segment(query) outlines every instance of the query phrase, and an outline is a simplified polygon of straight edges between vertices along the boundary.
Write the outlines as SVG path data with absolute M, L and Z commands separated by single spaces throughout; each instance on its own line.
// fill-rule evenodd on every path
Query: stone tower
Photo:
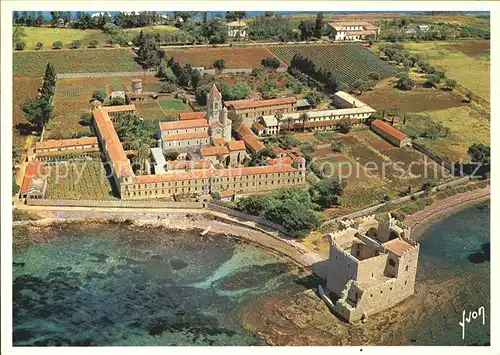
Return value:
M 227 108 L 223 106 L 222 100 L 222 96 L 214 83 L 210 90 L 207 94 L 207 112 L 206 116 L 210 127 L 210 136 L 214 138 L 217 137 L 224 138 L 225 141 L 231 141 L 231 130 L 232 122 L 228 118 L 228 112 Z

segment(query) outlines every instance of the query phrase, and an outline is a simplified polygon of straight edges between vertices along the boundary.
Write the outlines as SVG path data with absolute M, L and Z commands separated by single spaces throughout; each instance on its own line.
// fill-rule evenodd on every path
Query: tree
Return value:
M 332 151 L 336 153 L 340 153 L 342 149 L 342 144 L 341 142 L 337 140 L 333 140 L 331 144 Z
M 423 190 L 425 194 L 428 194 L 433 190 L 431 189 L 437 186 L 437 182 L 436 181 L 431 179 L 427 179 L 422 185 L 422 190 Z
M 429 74 L 424 84 L 427 87 L 436 87 L 437 85 L 441 80 L 440 76 L 436 74 Z
M 26 45 L 26 43 L 24 42 L 17 42 L 15 45 L 15 49 L 18 50 L 24 50 Z
M 399 76 L 396 86 L 401 90 L 411 90 L 415 86 L 415 82 L 409 77 L 407 73 L 403 73 L 403 75 Z
M 456 80 L 449 78 L 448 77 L 445 81 L 445 85 L 447 89 L 451 91 L 454 90 L 457 85 L 458 84 Z
M 85 125 L 90 126 L 90 125 L 92 121 L 92 114 L 89 112 L 84 112 L 81 117 L 81 123 Z
M 102 90 L 95 90 L 92 95 L 92 100 L 97 100 L 101 102 L 104 102 L 107 96 L 108 96 L 106 92 Z
M 337 89 L 340 91 L 345 91 L 343 92 L 349 91 L 349 86 L 346 84 L 342 82 L 339 82 L 337 86 Z
M 490 150 L 491 152 L 490 146 L 485 145 L 481 143 L 474 143 L 469 147 L 468 152 L 469 156 L 471 157 L 471 161 L 475 163 L 480 163 L 484 165 L 489 165 L 490 163 Z
M 157 75 L 157 77 L 163 78 L 169 83 L 174 84 L 177 82 L 177 78 L 173 71 L 171 67 L 168 67 L 166 63 L 164 63 L 162 58 L 162 60 L 158 68 Z
M 37 50 L 41 50 L 43 47 L 43 43 L 41 42 L 37 42 L 35 46 L 36 51 Z
M 174 92 L 176 87 L 175 84 L 174 84 L 167 82 L 163 82 L 161 86 L 161 91 L 163 92 L 170 93 Z
M 16 196 L 19 192 L 20 188 L 19 185 L 16 184 L 15 179 L 12 179 L 12 196 Z
M 238 199 L 236 203 L 236 208 L 240 211 L 252 215 L 258 216 L 264 213 L 268 209 L 272 206 L 270 201 L 267 195 L 253 195 L 255 196 L 250 196 L 243 198 Z
M 360 79 L 359 79 L 354 82 L 353 87 L 354 88 L 359 90 L 359 94 L 361 95 L 368 87 L 367 83 L 364 81 Z
M 322 29 L 324 25 L 324 18 L 322 12 L 318 12 L 316 17 L 314 29 L 314 37 L 319 38 L 317 39 L 321 38 L 322 30 Z
M 262 66 L 275 69 L 279 68 L 281 64 L 279 60 L 275 57 L 270 57 L 262 59 L 261 64 Z
M 338 127 L 340 132 L 346 134 L 350 132 L 351 130 L 353 125 L 350 119 L 348 118 L 342 118 L 339 122 Z
M 264 216 L 266 219 L 281 225 L 290 233 L 296 236 L 302 236 L 308 233 L 317 225 L 318 221 L 316 216 L 313 211 L 309 210 L 305 206 L 294 200 L 291 200 L 286 203 L 282 203 L 270 208 L 264 212 Z
M 343 188 L 342 184 L 336 179 L 324 179 L 319 181 L 314 184 L 309 189 L 309 193 L 313 202 L 317 204 L 323 208 L 328 208 L 334 205 L 339 204 L 339 200 L 341 196 Z
M 179 156 L 179 152 L 173 151 L 168 151 L 170 152 L 166 152 L 165 155 L 166 160 L 172 161 L 177 160 L 178 156 Z
M 215 59 L 217 60 L 213 61 L 213 66 L 215 69 L 222 70 L 226 67 L 224 59 Z
M 323 98 L 323 95 L 319 92 L 315 90 L 313 90 L 306 94 L 306 95 L 304 98 L 310 103 L 313 108 L 316 108 Z
M 21 105 L 21 109 L 23 112 L 26 118 L 37 131 L 42 131 L 43 127 L 48 121 L 52 113 L 52 107 L 49 102 L 49 100 L 42 97 L 43 98 L 30 99 L 25 102 Z
M 265 11 L 264 16 L 264 17 L 269 18 L 274 17 L 274 15 L 275 15 L 273 11 Z
M 305 132 L 305 127 L 307 120 L 308 122 L 309 116 L 307 115 L 308 114 L 304 112 L 300 114 L 299 119 L 302 123 L 303 132 Z
M 53 49 L 60 49 L 64 46 L 63 45 L 62 41 L 55 41 L 57 42 L 53 42 Z
M 225 17 L 227 21 L 240 21 L 247 16 L 245 11 L 226 11 L 226 13 Z
M 96 48 L 99 42 L 97 40 L 93 39 L 89 41 L 89 43 L 88 47 L 91 48 Z
M 304 21 L 302 19 L 299 25 L 299 29 L 301 32 L 301 37 L 303 41 L 308 41 L 311 37 L 312 39 L 315 29 L 315 24 L 311 21 L 308 20 Z
M 472 101 L 473 95 L 472 90 L 471 92 L 470 90 L 466 92 L 465 96 L 465 100 L 468 104 L 469 103 Z
M 71 47 L 72 49 L 76 49 L 80 47 L 81 46 L 81 42 L 79 40 L 75 40 L 71 42 Z
M 375 81 L 379 81 L 380 79 L 380 74 L 376 72 L 372 72 L 368 74 L 368 78 L 371 80 Z
M 195 89 L 196 89 L 202 77 L 202 76 L 199 70 L 196 69 L 192 71 L 190 80 L 191 82 L 191 86 Z
M 107 101 L 104 105 L 107 106 L 118 106 L 123 105 L 125 104 L 125 100 L 123 98 L 119 97 L 115 97 Z

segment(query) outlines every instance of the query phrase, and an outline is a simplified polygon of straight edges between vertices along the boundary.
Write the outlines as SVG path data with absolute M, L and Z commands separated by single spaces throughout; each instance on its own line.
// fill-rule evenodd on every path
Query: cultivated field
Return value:
M 101 161 L 87 161 L 78 163 L 50 165 L 46 167 L 47 183 L 46 198 L 51 199 L 84 199 L 101 200 L 116 199 L 113 195 L 110 181 L 106 177 L 105 170 Z
M 26 43 L 26 50 L 34 50 L 37 43 L 40 42 L 43 44 L 43 49 L 50 50 L 54 42 L 59 41 L 63 42 L 65 48 L 69 48 L 72 41 L 77 40 L 81 42 L 82 47 L 87 47 L 91 40 L 98 40 L 98 46 L 104 46 L 111 37 L 109 34 L 105 33 L 101 30 L 95 29 L 86 29 L 86 30 L 67 28 L 37 27 L 19 27 L 15 42 L 22 41 Z M 162 25 L 154 26 L 134 28 L 125 30 L 125 35 L 130 41 L 139 34 L 141 30 L 145 33 L 160 33 L 162 36 L 168 33 L 173 33 L 181 31 L 174 26 Z M 17 31 L 14 27 L 12 31 Z
M 405 43 L 405 47 L 412 51 L 418 52 L 424 54 L 428 59 L 431 64 L 445 71 L 447 76 L 456 80 L 462 85 L 484 99 L 490 102 L 490 41 L 484 40 L 469 40 L 467 41 L 458 41 L 448 42 L 440 41 L 413 43 L 411 42 Z
M 424 132 L 429 125 L 429 121 L 440 122 L 450 129 L 450 133 L 447 137 L 435 139 L 435 140 L 423 137 L 417 138 L 417 141 L 425 145 L 435 153 L 445 157 L 451 161 L 457 161 L 462 160 L 467 161 L 471 160 L 467 153 L 469 146 L 476 143 L 490 144 L 490 121 L 488 116 L 480 113 L 469 106 L 461 106 L 442 110 L 422 112 L 422 116 L 410 116 L 405 125 L 400 125 L 399 128 L 404 132 L 410 135 L 418 136 Z
M 272 48 L 273 52 L 280 58 L 289 64 L 295 54 L 300 54 L 307 57 L 314 62 L 317 67 L 323 68 L 333 73 L 338 82 L 342 82 L 348 85 L 352 85 L 357 79 L 368 80 L 368 75 L 373 72 L 379 73 L 380 77 L 386 77 L 394 74 L 394 68 L 390 65 L 379 58 L 372 52 L 358 44 L 329 44 L 327 45 L 301 45 L 279 46 Z
M 134 61 L 132 49 L 115 48 L 109 48 L 105 49 L 68 49 L 44 51 L 13 52 L 13 74 L 25 76 L 43 76 L 47 63 L 52 62 L 57 73 L 113 72 L 142 71 L 141 66 Z
M 261 67 L 261 61 L 262 59 L 275 56 L 271 51 L 263 47 L 251 47 L 247 48 L 229 47 L 225 47 L 223 48 L 197 48 L 175 49 L 165 49 L 165 56 L 168 58 L 173 57 L 182 64 L 190 64 L 193 66 L 198 67 L 213 68 L 213 62 L 218 59 L 224 59 L 225 61 L 226 68 L 256 68 Z
M 13 114 L 12 118 L 13 132 L 13 145 L 20 147 L 24 145 L 26 139 L 26 135 L 31 132 L 29 123 L 25 119 L 20 107 L 27 99 L 36 97 L 38 89 L 42 83 L 42 79 L 33 77 L 13 77 Z
M 444 91 L 440 91 L 433 89 L 418 87 L 410 91 L 403 91 L 394 87 L 396 79 L 392 78 L 388 78 L 380 82 L 373 91 L 367 91 L 360 95 L 359 99 L 379 111 L 397 110 L 401 112 L 416 112 L 430 110 L 437 110 L 450 108 L 460 106 L 462 103 L 463 97 L 454 92 Z
M 81 132 L 90 132 L 90 128 L 80 122 L 82 114 L 90 109 L 90 102 L 92 97 L 92 93 L 96 90 L 103 90 L 109 94 L 113 91 L 131 91 L 131 81 L 137 77 L 97 77 L 95 78 L 62 78 L 57 80 L 54 101 L 54 114 L 46 129 L 46 138 L 70 138 L 73 134 Z M 165 114 L 174 116 L 180 112 L 185 111 L 191 111 L 188 105 L 185 105 L 180 101 L 168 96 L 155 101 L 138 102 L 136 105 L 138 113 L 144 118 L 160 120 L 165 118 Z M 146 91 L 160 89 L 161 85 L 157 78 L 150 76 L 141 77 L 143 81 L 143 89 Z M 166 107 L 176 105 L 176 109 L 162 109 L 161 104 L 162 102 Z M 181 104 L 183 108 L 180 111 Z

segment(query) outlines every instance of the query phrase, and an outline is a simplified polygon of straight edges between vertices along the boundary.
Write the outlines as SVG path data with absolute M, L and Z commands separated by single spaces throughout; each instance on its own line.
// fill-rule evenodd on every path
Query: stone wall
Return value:
M 129 207 L 134 208 L 161 208 L 184 209 L 199 209 L 203 208 L 203 204 L 200 202 L 169 202 L 149 200 L 139 201 L 109 200 L 62 200 L 40 199 L 30 199 L 28 198 L 25 203 L 29 205 L 46 206 L 57 206 L 80 207 L 104 207 L 125 208 Z
M 263 218 L 256 216 L 251 215 L 226 207 L 212 203 L 207 203 L 206 208 L 210 209 L 210 210 L 227 214 L 234 217 L 240 218 L 258 223 L 276 230 L 282 233 L 287 234 L 289 233 L 280 225 L 269 221 Z

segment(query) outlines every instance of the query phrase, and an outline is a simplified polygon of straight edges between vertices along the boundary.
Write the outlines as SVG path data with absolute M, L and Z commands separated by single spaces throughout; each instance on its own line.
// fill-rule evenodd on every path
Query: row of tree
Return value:
M 52 100 L 55 88 L 56 76 L 54 66 L 49 62 L 46 67 L 42 86 L 38 93 L 37 97 L 29 99 L 21 105 L 21 110 L 23 111 L 24 115 L 36 131 L 41 132 L 45 124 L 50 120 L 52 113 Z
M 290 67 L 294 68 L 309 76 L 315 80 L 325 84 L 324 88 L 331 93 L 335 93 L 338 89 L 339 84 L 331 72 L 321 67 L 318 68 L 314 62 L 305 56 L 299 54 L 295 54 L 292 59 L 290 63 Z

